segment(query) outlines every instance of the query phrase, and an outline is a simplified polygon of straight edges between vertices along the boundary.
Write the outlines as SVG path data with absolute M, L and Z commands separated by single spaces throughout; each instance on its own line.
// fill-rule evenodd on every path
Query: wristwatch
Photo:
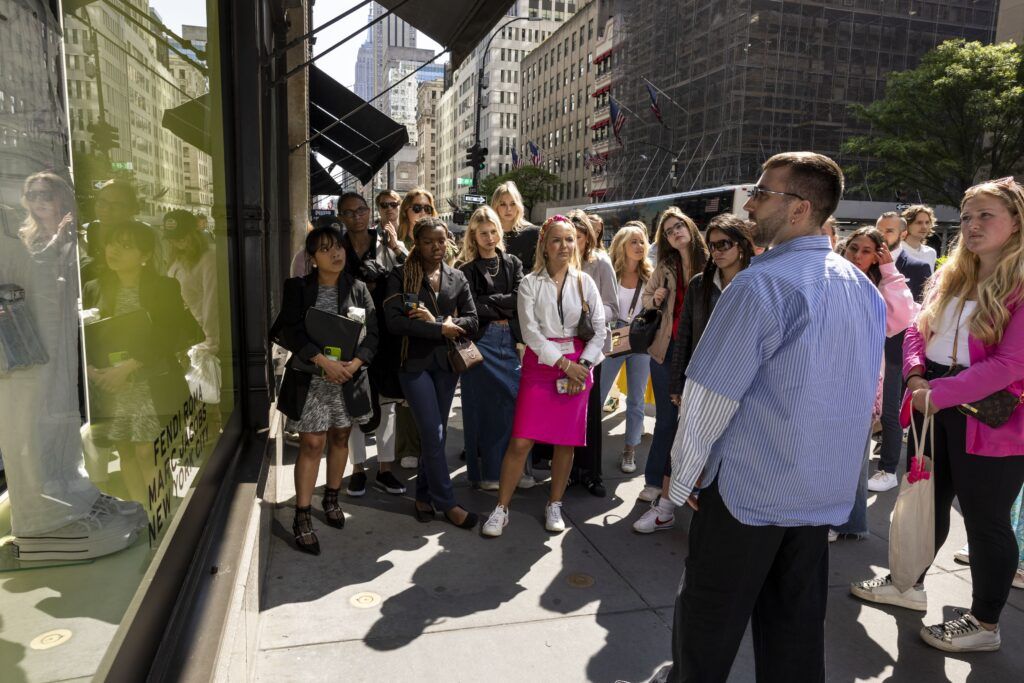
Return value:
M 589 370 L 593 367 L 593 363 L 591 361 L 584 359 L 579 360 L 579 364 Z

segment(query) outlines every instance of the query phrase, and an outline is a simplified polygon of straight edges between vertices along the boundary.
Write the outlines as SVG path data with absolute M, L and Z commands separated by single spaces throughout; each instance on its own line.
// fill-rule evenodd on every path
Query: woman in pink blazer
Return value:
M 1017 568 L 1018 552 L 1009 511 L 1024 482 L 1024 349 L 1024 188 L 1010 178 L 978 184 L 967 191 L 961 206 L 961 235 L 947 263 L 936 273 L 916 322 L 908 329 L 904 343 L 904 373 L 908 389 L 908 402 L 918 413 L 934 413 L 935 517 L 935 549 L 941 548 L 948 534 L 952 498 L 959 499 L 969 542 L 973 597 L 971 610 L 951 621 L 921 629 L 921 637 L 930 645 L 949 652 L 998 650 L 1001 638 L 998 622 Z M 854 595 L 871 601 L 925 610 L 928 604 L 922 584 L 900 593 L 886 576 L 852 585 Z M 1019 400 L 1008 421 L 997 427 L 989 427 L 958 409 L 1006 390 Z M 909 404 L 904 411 L 904 419 L 910 418 Z

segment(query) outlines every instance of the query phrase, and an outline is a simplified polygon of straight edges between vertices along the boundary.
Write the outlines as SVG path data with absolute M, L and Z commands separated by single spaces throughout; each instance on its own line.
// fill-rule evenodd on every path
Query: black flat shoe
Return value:
M 479 516 L 475 513 L 467 511 L 467 516 L 461 523 L 457 523 L 451 519 L 447 513 L 444 514 L 446 520 L 451 524 L 459 528 L 471 530 L 477 527 L 479 520 Z
M 435 519 L 435 511 L 432 506 L 429 510 L 422 509 L 414 503 L 414 515 L 418 522 L 425 523 L 429 523 Z
M 597 478 L 591 478 L 586 480 L 585 481 L 585 487 L 592 495 L 602 498 L 606 496 L 606 490 L 601 480 Z

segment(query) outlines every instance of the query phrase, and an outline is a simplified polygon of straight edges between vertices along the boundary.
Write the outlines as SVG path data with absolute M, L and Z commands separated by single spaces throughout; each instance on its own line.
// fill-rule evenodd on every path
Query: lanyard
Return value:
M 559 290 L 557 300 L 557 309 L 561 326 L 564 332 L 565 325 L 564 321 L 563 298 L 563 293 L 566 282 L 569 276 L 568 270 L 564 277 Z
M 954 335 L 951 359 L 950 372 L 955 371 L 958 367 L 958 341 L 960 334 L 960 327 L 962 316 L 967 299 L 965 295 L 961 300 L 957 315 L 957 318 L 953 334 Z

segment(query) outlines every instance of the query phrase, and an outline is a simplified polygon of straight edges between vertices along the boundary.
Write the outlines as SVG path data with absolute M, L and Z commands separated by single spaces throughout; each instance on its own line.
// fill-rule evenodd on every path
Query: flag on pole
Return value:
M 522 160 L 519 156 L 515 147 L 512 147 L 511 153 L 512 163 L 512 168 L 519 168 L 523 165 Z
M 542 157 L 541 152 L 535 143 L 529 140 L 528 146 L 531 157 L 531 161 L 535 167 L 541 165 Z
M 611 96 L 609 99 L 610 111 L 610 116 L 612 123 L 613 131 L 616 138 L 620 145 L 623 144 L 620 136 L 620 132 L 625 122 L 625 115 L 620 108 L 618 104 Z
M 650 108 L 657 120 L 664 125 L 662 114 L 658 101 L 658 94 L 654 87 L 649 82 L 645 83 L 651 101 Z

